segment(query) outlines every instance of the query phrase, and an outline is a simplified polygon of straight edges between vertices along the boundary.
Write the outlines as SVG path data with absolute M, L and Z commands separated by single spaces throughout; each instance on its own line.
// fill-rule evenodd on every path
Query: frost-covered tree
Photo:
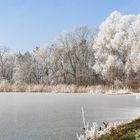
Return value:
M 57 83 L 62 84 L 67 83 L 66 80 L 67 82 L 66 78 L 67 80 L 66 76 L 67 78 L 67 73 L 64 66 L 66 66 L 64 55 L 65 50 L 61 47 L 56 44 L 53 44 L 51 47 L 52 52 L 51 54 L 50 61 L 51 59 L 50 64 L 51 67 L 50 68 L 51 71 L 49 76 L 51 80 L 50 83 L 53 84 L 59 84 Z
M 94 71 L 92 68 L 92 67 L 94 63 L 94 52 L 92 48 L 93 38 L 95 34 L 95 30 L 91 31 L 88 27 L 84 26 L 79 28 L 78 28 L 71 32 L 66 33 L 60 36 L 57 43 L 56 44 L 57 48 L 54 50 L 56 50 L 54 56 L 58 66 L 57 67 L 58 71 L 57 72 L 62 79 L 64 83 L 80 85 L 85 85 L 93 83 Z
M 95 56 L 96 62 L 93 68 L 97 71 L 96 72 L 102 75 L 104 79 L 113 84 L 116 79 L 123 80 L 130 74 L 131 74 L 131 71 L 138 71 L 140 67 L 140 62 L 138 61 L 139 57 L 139 48 L 140 44 L 139 40 L 140 34 L 140 15 L 136 16 L 137 15 L 123 15 L 119 12 L 115 11 L 102 23 L 99 29 L 99 32 L 95 39 L 95 43 L 93 47 L 95 51 Z
M 29 84 L 36 83 L 34 76 L 33 69 L 33 63 L 34 65 L 33 61 L 32 56 L 29 52 L 24 53 L 26 54 L 20 54 L 22 53 L 17 54 L 16 57 L 15 64 L 14 75 L 13 79 L 15 84 Z
M 10 83 L 12 84 L 13 82 L 13 78 L 15 66 L 15 62 L 16 56 L 14 54 L 10 54 L 10 52 L 7 56 L 7 62 L 5 64 L 5 71 L 4 69 L 5 73 L 5 80 Z
M 11 82 L 12 82 L 13 75 L 14 63 L 15 58 L 14 55 L 9 53 L 9 49 L 8 48 L 4 46 L 0 46 L 0 82 L 4 81 Z
M 43 46 L 41 47 L 36 47 L 36 48 L 33 53 L 34 65 L 34 70 L 36 78 L 37 83 L 40 84 L 49 84 L 51 79 L 50 78 L 50 60 L 51 50 L 49 46 Z

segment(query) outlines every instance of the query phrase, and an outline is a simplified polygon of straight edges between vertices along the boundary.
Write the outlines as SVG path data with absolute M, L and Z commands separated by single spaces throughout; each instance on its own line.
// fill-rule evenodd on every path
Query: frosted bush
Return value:
M 103 135 L 110 133 L 111 130 L 114 129 L 115 129 L 119 126 L 123 124 L 123 122 L 113 122 L 105 123 L 103 122 L 105 126 L 104 128 L 99 127 L 97 124 L 97 123 L 94 122 L 90 127 L 88 121 L 86 124 L 84 110 L 82 107 L 82 115 L 84 128 L 82 129 L 84 130 L 83 133 L 83 134 L 78 135 L 77 133 L 77 139 L 80 140 L 95 140 Z

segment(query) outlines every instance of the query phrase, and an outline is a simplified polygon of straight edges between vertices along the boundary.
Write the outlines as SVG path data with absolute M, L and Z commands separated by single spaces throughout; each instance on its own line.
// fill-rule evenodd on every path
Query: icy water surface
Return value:
M 82 106 L 84 107 L 86 120 L 90 122 L 94 122 L 95 121 L 100 124 L 104 121 L 117 121 L 122 120 L 127 121 L 140 115 L 140 101 L 135 99 L 137 98 L 133 95 L 121 95 L 123 96 L 115 95 L 104 95 L 82 94 L 49 94 L 37 93 L 33 94 L 29 93 L 1 93 L 0 96 L 0 140 L 76 140 L 76 132 L 81 133 L 82 126 L 81 107 Z

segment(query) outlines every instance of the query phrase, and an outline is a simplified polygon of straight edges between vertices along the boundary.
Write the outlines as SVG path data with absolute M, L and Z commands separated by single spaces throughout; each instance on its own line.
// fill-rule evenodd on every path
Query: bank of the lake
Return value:
M 140 117 L 130 122 L 123 125 L 118 126 L 116 129 L 111 129 L 110 133 L 108 133 L 104 135 L 97 139 L 98 140 L 140 140 Z

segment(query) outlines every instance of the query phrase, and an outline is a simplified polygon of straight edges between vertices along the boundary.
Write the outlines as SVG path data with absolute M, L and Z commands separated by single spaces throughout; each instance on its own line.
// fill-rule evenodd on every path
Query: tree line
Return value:
M 91 29 L 86 26 L 79 27 L 72 31 L 61 35 L 59 37 L 55 43 L 49 46 L 36 47 L 32 52 L 20 53 L 10 53 L 8 48 L 0 46 L 0 82 L 6 82 L 12 84 L 40 84 L 49 85 L 66 84 L 68 85 L 73 84 L 78 86 L 81 85 L 85 86 L 102 84 L 104 85 L 121 86 L 138 87 L 140 80 L 140 43 L 139 39 L 140 35 L 140 15 L 123 15 L 115 10 L 100 26 L 99 29 Z

